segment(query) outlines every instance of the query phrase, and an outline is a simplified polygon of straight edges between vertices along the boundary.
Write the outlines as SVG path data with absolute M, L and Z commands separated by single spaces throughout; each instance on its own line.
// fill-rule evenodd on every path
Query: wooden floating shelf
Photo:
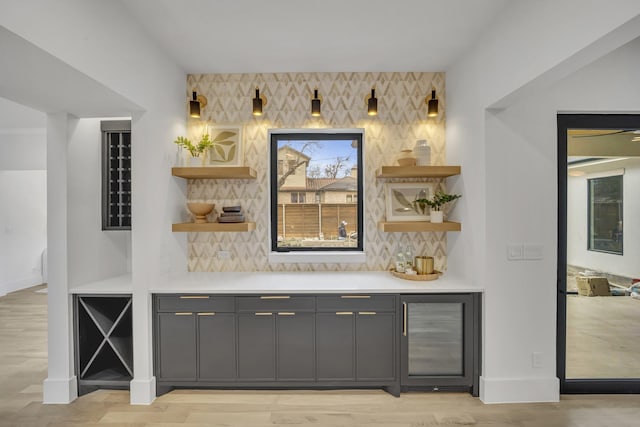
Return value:
M 242 166 L 236 167 L 172 167 L 172 175 L 175 176 L 187 179 L 256 179 L 256 171 L 250 167 Z
M 444 178 L 461 174 L 461 166 L 383 166 L 377 171 L 376 178 L 420 178 L 424 177 L 433 178 Z
M 444 221 L 443 223 L 433 223 L 426 221 L 401 221 L 397 222 L 378 222 L 378 230 L 385 232 L 438 232 L 457 231 L 461 231 L 461 223 L 448 221 Z
M 184 223 L 172 224 L 172 232 L 246 232 L 255 230 L 256 226 L 255 222 L 231 223 L 222 223 L 213 222 L 209 223 Z

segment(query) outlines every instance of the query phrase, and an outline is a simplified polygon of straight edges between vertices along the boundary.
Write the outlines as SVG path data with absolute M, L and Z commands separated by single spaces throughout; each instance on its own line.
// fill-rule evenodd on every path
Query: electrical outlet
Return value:
M 523 259 L 530 260 L 539 260 L 543 259 L 544 250 L 543 245 L 539 244 L 525 244 L 523 247 Z
M 533 352 L 532 355 L 532 367 L 535 368 L 542 368 L 543 362 L 543 354 L 540 352 Z
M 217 252 L 217 258 L 221 260 L 224 259 L 229 259 L 231 258 L 231 254 L 230 251 L 222 250 L 218 251 Z

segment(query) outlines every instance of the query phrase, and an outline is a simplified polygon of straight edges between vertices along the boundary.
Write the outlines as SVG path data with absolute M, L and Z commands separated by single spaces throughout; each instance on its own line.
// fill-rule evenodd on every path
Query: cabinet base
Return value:
M 395 397 L 400 397 L 400 391 L 401 389 L 399 384 L 387 385 L 321 385 L 315 384 L 311 386 L 300 385 L 300 384 L 290 386 L 281 384 L 277 385 L 249 385 L 245 384 L 221 385 L 187 384 L 169 384 L 156 383 L 156 396 L 158 397 L 167 393 L 175 389 L 206 389 L 229 390 L 319 390 L 374 389 L 381 389 Z

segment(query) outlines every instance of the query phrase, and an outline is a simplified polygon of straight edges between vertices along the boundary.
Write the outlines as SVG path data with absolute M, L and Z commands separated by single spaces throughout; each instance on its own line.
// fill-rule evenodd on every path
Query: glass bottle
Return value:
M 395 268 L 397 272 L 402 273 L 406 272 L 405 271 L 405 258 L 404 253 L 401 248 L 400 248 L 396 256 Z
M 405 260 L 405 266 L 410 268 L 413 269 L 414 265 L 414 257 L 413 248 L 411 244 L 410 243 L 406 245 L 405 250 L 404 256 Z

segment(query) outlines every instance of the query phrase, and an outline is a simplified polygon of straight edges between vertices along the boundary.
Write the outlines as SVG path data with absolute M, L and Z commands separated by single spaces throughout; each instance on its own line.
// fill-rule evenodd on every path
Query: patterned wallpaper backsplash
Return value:
M 427 139 L 431 147 L 431 164 L 445 165 L 445 136 L 446 98 L 444 73 L 411 72 L 375 73 L 342 72 L 336 73 L 213 74 L 189 75 L 187 79 L 188 95 L 195 91 L 209 99 L 200 119 L 188 119 L 188 136 L 198 135 L 206 124 L 213 126 L 233 124 L 242 126 L 242 164 L 254 168 L 258 174 L 256 180 L 193 180 L 188 183 L 188 200 L 215 202 L 217 208 L 224 205 L 241 204 L 248 220 L 256 222 L 256 231 L 239 233 L 188 233 L 189 271 L 305 271 L 386 270 L 392 266 L 399 245 L 412 244 L 415 254 L 435 256 L 436 270 L 446 269 L 446 233 L 385 233 L 377 230 L 377 222 L 385 220 L 384 182 L 431 181 L 442 187 L 444 180 L 414 179 L 376 179 L 375 172 L 380 166 L 395 164 L 396 157 L 403 148 L 413 148 L 417 139 Z M 270 249 L 269 226 L 268 130 L 275 128 L 363 128 L 365 132 L 364 153 L 365 199 L 364 245 L 367 256 L 365 264 L 270 264 L 267 257 Z M 252 116 L 252 101 L 257 86 L 268 101 L 262 117 Z M 436 91 L 440 110 L 438 117 L 428 119 L 425 99 L 433 87 Z M 365 98 L 375 86 L 378 102 L 378 117 L 367 116 Z M 310 100 L 315 87 L 323 98 L 321 117 L 311 117 Z M 217 251 L 231 252 L 231 259 L 217 259 Z M 184 219 L 190 218 L 185 206 Z

